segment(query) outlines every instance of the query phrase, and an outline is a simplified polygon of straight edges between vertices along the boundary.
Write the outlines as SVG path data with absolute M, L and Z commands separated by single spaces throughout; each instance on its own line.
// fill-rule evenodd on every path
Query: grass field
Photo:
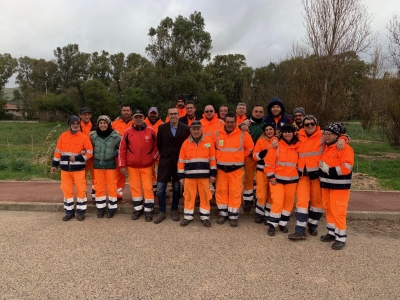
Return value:
M 50 166 L 56 141 L 61 132 L 65 131 L 68 127 L 65 122 L 61 123 L 39 123 L 33 124 L 9 122 L 5 123 L 0 122 L 1 135 L 0 136 L 0 180 L 27 180 L 50 179 L 58 179 L 57 175 L 53 175 L 49 174 Z M 377 133 L 373 131 L 366 131 L 356 122 L 346 123 L 347 132 L 351 138 L 350 144 L 356 152 L 354 168 L 354 172 L 361 173 L 377 178 L 382 189 L 389 190 L 400 190 L 400 151 L 396 151 L 387 144 L 377 139 Z

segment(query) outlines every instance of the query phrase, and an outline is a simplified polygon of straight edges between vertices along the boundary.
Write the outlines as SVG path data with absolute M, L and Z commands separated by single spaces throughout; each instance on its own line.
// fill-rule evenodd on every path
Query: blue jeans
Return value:
M 159 212 L 167 213 L 166 212 L 166 193 L 167 183 L 157 182 L 157 191 L 159 208 Z M 178 210 L 178 207 L 180 195 L 180 183 L 178 182 L 172 182 L 173 192 L 171 210 Z

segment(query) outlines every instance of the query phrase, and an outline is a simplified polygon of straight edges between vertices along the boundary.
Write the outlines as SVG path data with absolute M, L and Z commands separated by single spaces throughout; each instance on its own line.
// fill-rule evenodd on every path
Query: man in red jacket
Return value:
M 152 221 L 152 213 L 154 205 L 154 196 L 152 188 L 152 165 L 158 156 L 157 139 L 155 131 L 144 123 L 144 113 L 140 110 L 133 111 L 133 126 L 125 131 L 121 140 L 119 155 L 119 164 L 121 173 L 125 175 L 129 174 L 129 182 L 131 190 L 134 212 L 133 210 L 132 220 L 138 220 L 143 212 L 143 200 L 142 189 L 144 192 L 144 203 L 145 221 L 149 222 Z

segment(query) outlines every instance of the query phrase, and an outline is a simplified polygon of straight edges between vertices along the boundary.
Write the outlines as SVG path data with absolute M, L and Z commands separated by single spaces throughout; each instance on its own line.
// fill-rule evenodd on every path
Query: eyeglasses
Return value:
M 312 122 L 313 123 L 306 123 L 305 122 L 304 127 L 312 127 L 316 125 L 316 124 Z
M 214 112 L 214 110 L 206 110 L 205 113 L 209 113 Z

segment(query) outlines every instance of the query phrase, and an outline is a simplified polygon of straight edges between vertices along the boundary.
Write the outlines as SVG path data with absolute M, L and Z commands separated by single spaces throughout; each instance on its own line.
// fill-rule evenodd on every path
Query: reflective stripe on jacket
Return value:
M 328 175 L 320 170 L 319 172 L 320 180 L 320 185 L 322 188 L 335 189 L 350 189 L 351 183 L 353 164 L 354 166 L 354 152 L 352 148 L 347 144 L 346 144 L 344 149 L 340 151 L 336 148 L 336 143 L 325 148 L 325 150 L 321 158 L 329 167 L 329 175 Z
M 86 165 L 86 161 L 93 156 L 93 148 L 90 140 L 88 136 L 83 133 L 79 131 L 73 134 L 68 130 L 60 135 L 56 147 L 54 154 L 52 165 L 54 167 L 60 166 L 60 169 L 64 171 L 77 171 L 84 170 Z M 75 162 L 70 161 L 70 156 L 75 156 Z M 80 154 L 84 150 L 86 154 Z
M 198 144 L 193 140 L 192 136 L 189 136 L 187 140 L 182 144 L 180 151 L 178 165 L 177 164 L 178 172 L 178 179 L 189 178 L 208 178 L 211 176 L 216 177 L 216 170 L 215 147 L 213 142 L 212 142 L 211 138 L 202 136 L 202 137 Z

